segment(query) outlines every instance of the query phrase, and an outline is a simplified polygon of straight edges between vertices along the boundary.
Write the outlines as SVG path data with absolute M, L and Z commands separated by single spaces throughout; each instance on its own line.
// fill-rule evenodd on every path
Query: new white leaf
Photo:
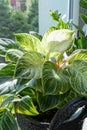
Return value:
M 59 29 L 61 30 L 56 30 L 52 32 L 48 35 L 47 42 L 47 48 L 49 52 L 58 52 L 56 51 L 60 52 L 63 52 L 70 48 L 71 48 L 72 44 L 73 44 L 74 36 L 74 31 L 67 29 Z

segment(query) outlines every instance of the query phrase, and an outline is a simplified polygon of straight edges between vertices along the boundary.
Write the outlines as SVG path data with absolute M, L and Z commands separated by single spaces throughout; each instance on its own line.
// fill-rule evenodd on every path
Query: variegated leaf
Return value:
M 16 68 L 16 75 L 20 77 L 23 76 L 21 77 L 29 79 L 36 78 L 41 78 L 42 72 L 42 67 L 44 62 L 44 58 L 40 53 L 34 52 L 28 52 L 24 54 L 20 59 Z
M 27 96 L 23 96 L 25 97 L 22 97 L 18 103 L 16 105 L 16 112 L 28 115 L 38 115 L 39 114 L 37 110 L 36 109 L 36 108 L 33 103 L 31 97 Z
M 0 109 L 0 130 L 18 130 L 18 126 L 14 116 L 13 115 L 9 110 L 5 109 Z
M 79 60 L 75 61 L 71 64 L 69 65 L 68 70 L 70 77 L 70 85 L 74 91 L 80 95 L 81 96 L 87 97 L 87 61 L 86 61 Z
M 56 66 L 57 65 L 49 61 L 48 61 L 43 65 L 42 78 L 43 86 L 44 94 L 62 94 L 66 92 L 70 89 L 69 78 L 67 71 L 64 69 L 59 68 Z

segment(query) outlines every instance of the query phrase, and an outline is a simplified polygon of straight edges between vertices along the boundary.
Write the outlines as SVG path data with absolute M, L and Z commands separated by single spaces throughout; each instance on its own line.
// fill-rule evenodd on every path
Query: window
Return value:
M 0 0 L 0 37 L 10 38 L 14 38 L 14 34 L 17 33 L 28 33 L 33 30 L 33 31 L 38 32 L 38 0 L 6 0 L 2 1 Z

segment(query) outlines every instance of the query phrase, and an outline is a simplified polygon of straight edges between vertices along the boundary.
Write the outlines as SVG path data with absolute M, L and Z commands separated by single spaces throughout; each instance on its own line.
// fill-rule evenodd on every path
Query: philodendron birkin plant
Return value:
M 35 35 L 24 33 L 15 34 L 15 42 L 9 39 L 1 38 L 0 41 L 0 56 L 3 57 L 4 61 L 0 63 L 0 130 L 18 130 L 18 125 L 15 117 L 15 113 L 19 113 L 31 116 L 33 116 L 33 117 L 42 113 L 48 112 L 48 111 L 56 108 L 57 109 L 61 108 L 65 103 L 74 97 L 80 96 L 83 97 L 87 97 L 87 50 L 85 49 L 81 49 L 73 51 L 74 41 L 75 35 L 75 31 L 69 29 L 60 29 L 53 27 L 51 27 L 45 34 L 42 38 L 42 39 L 37 38 L 37 36 Z

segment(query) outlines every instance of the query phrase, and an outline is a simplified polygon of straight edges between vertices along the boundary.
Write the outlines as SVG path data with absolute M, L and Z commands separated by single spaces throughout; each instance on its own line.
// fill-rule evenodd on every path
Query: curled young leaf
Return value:
M 47 42 L 47 48 L 49 52 L 58 52 L 56 51 L 60 52 L 63 52 L 67 50 L 68 49 L 70 49 L 73 43 L 74 37 L 74 31 L 67 29 L 59 29 L 61 30 L 56 30 L 52 32 L 48 35 Z

